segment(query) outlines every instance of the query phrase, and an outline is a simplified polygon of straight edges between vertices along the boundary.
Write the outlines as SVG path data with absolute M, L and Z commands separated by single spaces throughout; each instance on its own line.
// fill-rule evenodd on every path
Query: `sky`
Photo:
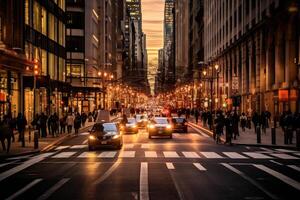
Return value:
M 156 72 L 158 61 L 158 50 L 162 48 L 163 46 L 163 30 L 164 8 L 164 0 L 141 0 L 142 8 L 143 31 L 146 35 L 147 39 L 148 64 L 148 77 L 150 85 L 153 93 L 155 79 L 154 75 Z

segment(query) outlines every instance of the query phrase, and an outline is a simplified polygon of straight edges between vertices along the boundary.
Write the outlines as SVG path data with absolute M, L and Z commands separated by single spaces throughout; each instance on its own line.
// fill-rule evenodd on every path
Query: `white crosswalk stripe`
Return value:
M 79 158 L 93 158 L 97 157 L 97 153 L 95 152 L 84 152 L 77 157 Z
M 300 156 L 300 153 L 294 153 L 294 155 L 299 156 Z
M 145 151 L 145 157 L 150 158 L 157 158 L 157 154 L 156 151 Z
M 224 158 L 218 154 L 214 152 L 200 152 L 201 154 L 207 158 Z
M 282 159 L 300 159 L 300 158 L 286 154 L 270 154 L 271 156 L 276 157 Z
M 173 151 L 164 151 L 163 153 L 166 158 L 179 158 L 179 154 L 178 156 L 177 152 Z
M 289 167 L 299 172 L 300 172 L 300 167 L 298 167 L 295 165 L 288 165 L 288 167 Z
M 59 146 L 56 148 L 54 149 L 57 150 L 61 150 L 65 149 L 70 148 L 69 144 L 68 146 Z
M 102 158 L 114 158 L 116 156 L 117 152 L 115 151 L 108 151 L 106 152 L 99 153 L 101 154 L 97 157 Z
M 207 171 L 207 169 L 203 167 L 200 163 L 193 163 L 193 164 L 198 170 L 203 171 Z
M 124 144 L 123 147 L 126 148 L 133 148 L 134 146 L 134 144 Z
M 285 153 L 293 153 L 297 152 L 297 151 L 285 149 L 274 149 L 277 151 Z
M 181 153 L 187 158 L 200 158 L 200 156 L 195 152 L 189 152 L 185 151 Z
M 222 153 L 230 158 L 237 159 L 246 159 L 248 158 L 238 153 L 234 152 L 224 152 Z
M 37 199 L 39 200 L 45 200 L 47 199 L 60 188 L 67 182 L 71 179 L 69 178 L 64 178 L 62 179 L 48 190 L 42 195 Z
M 166 165 L 167 168 L 171 170 L 175 169 L 174 165 L 172 164 L 174 163 L 167 162 Z
M 143 144 L 142 143 L 141 148 L 146 149 L 150 148 L 150 144 Z
M 86 148 L 89 146 L 87 145 L 83 145 L 85 144 L 81 145 L 75 145 L 70 147 L 70 149 L 81 149 Z
M 273 158 L 269 156 L 261 153 L 249 152 L 244 152 L 242 153 L 252 158 L 257 159 L 271 159 Z
M 58 154 L 57 154 L 51 157 L 54 158 L 69 158 L 73 155 L 77 153 L 78 152 L 62 152 Z
M 135 157 L 135 151 L 121 151 L 119 155 L 120 158 L 131 158 Z

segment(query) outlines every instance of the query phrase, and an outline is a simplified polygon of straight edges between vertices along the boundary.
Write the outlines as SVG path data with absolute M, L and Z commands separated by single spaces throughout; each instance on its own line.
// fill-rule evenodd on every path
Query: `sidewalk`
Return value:
M 15 134 L 15 142 L 12 142 L 11 145 L 10 151 L 7 155 L 7 153 L 3 151 L 1 143 L 0 146 L 0 159 L 9 157 L 22 156 L 30 154 L 39 153 L 37 152 L 45 151 L 53 146 L 63 142 L 65 139 L 74 137 L 74 134 L 68 135 L 67 133 L 61 134 L 60 133 L 58 137 L 52 137 L 52 135 L 47 134 L 47 138 L 39 138 L 39 139 L 38 143 L 39 147 L 38 149 L 34 149 L 34 135 L 33 130 L 29 135 L 29 130 L 25 130 L 25 147 L 21 147 L 22 143 L 18 141 L 19 134 Z M 95 122 L 86 122 L 85 127 L 80 128 L 80 132 L 87 128 L 92 126 Z M 6 146 L 7 148 L 7 144 L 6 142 Z
M 272 145 L 271 131 L 271 127 L 266 129 L 266 134 L 262 132 L 261 135 L 261 143 L 257 143 L 257 133 L 256 135 L 253 125 L 250 130 L 246 128 L 245 132 L 243 132 L 241 128 L 239 128 L 239 132 L 240 136 L 238 136 L 236 140 L 232 140 L 233 144 L 243 145 L 256 146 L 284 147 L 291 148 L 296 148 L 296 136 L 294 132 L 293 143 L 292 145 L 285 145 L 284 142 L 284 134 L 281 128 L 280 127 L 276 128 L 276 144 Z M 203 127 L 202 123 L 200 120 L 197 125 L 194 120 L 195 119 L 191 118 L 187 121 L 189 121 L 191 126 L 193 127 L 194 126 L 212 137 L 213 135 L 212 131 L 210 131 L 208 127 Z M 223 142 L 224 140 L 225 142 L 225 127 L 224 129 L 224 133 L 221 137 Z

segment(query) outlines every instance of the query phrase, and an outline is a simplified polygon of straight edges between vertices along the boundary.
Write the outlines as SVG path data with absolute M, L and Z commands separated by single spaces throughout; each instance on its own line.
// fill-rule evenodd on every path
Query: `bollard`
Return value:
M 38 149 L 39 144 L 38 146 L 38 144 L 39 132 L 40 131 L 36 130 L 34 132 L 34 149 Z
M 260 144 L 261 142 L 261 131 L 260 126 L 257 126 L 256 129 L 257 139 L 257 143 Z
M 276 145 L 276 128 L 275 127 L 271 129 L 271 130 L 272 144 L 275 145 Z
M 300 149 L 300 129 L 297 129 L 296 134 L 296 145 L 297 149 Z

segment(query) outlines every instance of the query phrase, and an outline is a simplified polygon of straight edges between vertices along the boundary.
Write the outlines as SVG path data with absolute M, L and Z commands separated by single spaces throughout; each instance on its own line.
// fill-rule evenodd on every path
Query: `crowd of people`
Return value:
M 32 130 L 37 130 L 40 138 L 45 138 L 49 136 L 53 137 L 57 137 L 62 134 L 65 133 L 71 134 L 74 128 L 75 134 L 78 134 L 80 128 L 85 126 L 86 121 L 91 122 L 95 120 L 97 116 L 97 112 L 95 111 L 87 114 L 83 112 L 84 113 L 73 113 L 75 114 L 69 113 L 64 115 L 60 117 L 55 113 L 48 116 L 44 113 L 36 114 L 33 119 L 30 123 L 28 123 L 26 117 L 21 113 L 15 118 L 10 114 L 5 115 L 1 121 L 0 119 L 0 138 L 3 150 L 4 151 L 9 152 L 11 144 L 11 142 L 15 142 L 15 131 L 18 135 L 18 142 L 25 142 L 25 131 L 27 127 L 30 135 Z M 6 147 L 5 140 L 7 144 Z

